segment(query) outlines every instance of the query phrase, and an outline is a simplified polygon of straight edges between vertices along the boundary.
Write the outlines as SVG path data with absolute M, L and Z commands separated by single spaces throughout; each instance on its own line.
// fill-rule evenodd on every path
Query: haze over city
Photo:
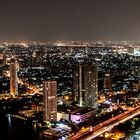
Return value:
M 120 40 L 140 40 L 140 27 L 139 29 L 140 21 L 139 15 L 140 11 L 140 7 L 139 9 L 140 1 L 138 0 L 29 0 L 14 0 L 10 1 L 6 0 L 1 0 L 0 9 L 0 42 L 6 41 L 10 42 L 11 41 L 37 41 L 60 40 Z

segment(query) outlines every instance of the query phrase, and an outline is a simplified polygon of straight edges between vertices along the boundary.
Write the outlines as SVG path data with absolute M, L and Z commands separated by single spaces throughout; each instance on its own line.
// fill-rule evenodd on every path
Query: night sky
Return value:
M 10 41 L 27 40 L 38 41 L 57 40 L 140 40 L 140 0 L 0 0 L 0 41 Z

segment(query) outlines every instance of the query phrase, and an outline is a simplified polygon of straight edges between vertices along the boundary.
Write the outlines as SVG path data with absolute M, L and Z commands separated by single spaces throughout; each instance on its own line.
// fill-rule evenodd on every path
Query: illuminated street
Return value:
M 87 131 L 86 132 L 77 134 L 70 138 L 70 140 L 77 139 L 90 140 L 94 138 L 95 138 L 103 133 L 105 133 L 105 132 L 110 130 L 115 126 L 128 120 L 140 114 L 140 107 L 137 107 L 129 111 L 123 113 L 108 120 L 92 128 L 91 128 Z

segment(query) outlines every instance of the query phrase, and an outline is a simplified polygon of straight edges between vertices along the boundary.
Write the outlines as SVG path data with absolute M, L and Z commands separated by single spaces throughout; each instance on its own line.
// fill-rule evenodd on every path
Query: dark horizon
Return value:
M 10 1 L 6 0 L 2 0 L 0 6 L 0 42 L 9 41 L 7 42 L 20 41 L 37 41 L 44 42 L 50 40 L 50 41 L 61 40 L 96 40 L 94 41 L 103 40 L 112 40 L 121 41 L 126 40 L 135 41 L 140 40 L 140 27 L 139 29 L 140 21 L 139 15 L 140 11 L 140 7 L 139 9 L 140 1 L 138 0 L 93 0 L 70 0 L 72 1 L 62 0 L 57 1 L 55 0 L 29 0 L 31 1 L 23 0 L 14 0 Z

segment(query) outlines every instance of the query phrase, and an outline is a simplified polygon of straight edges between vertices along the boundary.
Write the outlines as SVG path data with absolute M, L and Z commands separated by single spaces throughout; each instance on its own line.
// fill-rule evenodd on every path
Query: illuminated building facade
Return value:
M 70 116 L 70 120 L 78 124 L 78 123 L 87 121 L 88 120 L 91 118 L 95 117 L 96 113 L 97 113 L 95 109 L 90 109 L 92 108 L 83 107 L 85 108 L 81 108 L 76 110 L 72 112 L 71 112 Z
M 106 73 L 104 77 L 104 89 L 110 91 L 112 90 L 112 79 L 110 74 L 108 73 Z
M 43 86 L 44 100 L 43 98 L 44 102 L 44 108 L 43 117 L 44 121 L 57 121 L 57 82 L 55 81 L 45 81 L 43 82 Z
M 86 106 L 84 107 L 96 108 L 97 106 L 97 102 L 98 86 L 98 79 L 97 64 L 92 62 L 85 62 L 87 63 L 82 63 L 75 65 L 73 80 L 74 80 L 73 83 L 74 89 L 73 93 L 73 97 L 75 101 L 78 101 L 79 106 L 82 107 Z
M 10 95 L 14 97 L 17 95 L 18 95 L 18 85 L 17 72 L 17 64 L 16 60 L 12 58 L 10 61 Z

